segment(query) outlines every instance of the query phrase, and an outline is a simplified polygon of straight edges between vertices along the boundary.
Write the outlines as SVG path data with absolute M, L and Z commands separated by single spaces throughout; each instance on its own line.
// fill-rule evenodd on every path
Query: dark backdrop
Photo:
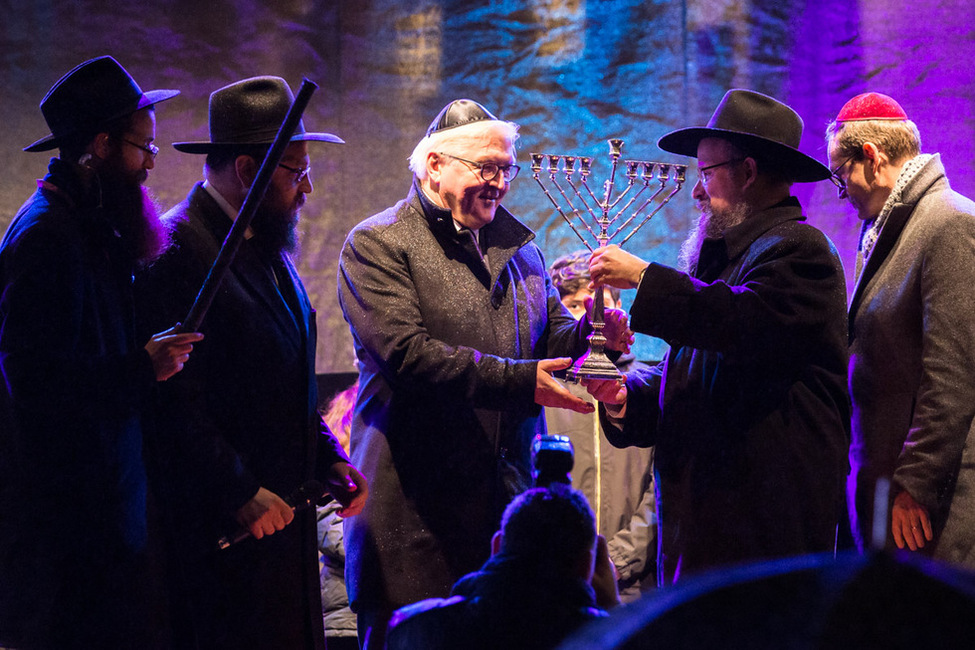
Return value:
M 824 160 L 823 129 L 845 100 L 861 91 L 876 90 L 896 96 L 921 129 L 927 152 L 941 151 L 955 189 L 975 195 L 975 85 L 969 68 L 975 54 L 972 0 L 752 0 L 530 0 L 274 0 L 167 0 L 123 3 L 111 0 L 0 0 L 0 170 L 0 230 L 5 227 L 46 167 L 48 155 L 21 153 L 21 148 L 48 132 L 37 105 L 52 83 L 80 61 L 103 54 L 115 55 L 144 88 L 180 88 L 183 95 L 160 106 L 157 116 L 160 153 L 149 183 L 166 209 L 181 199 L 201 173 L 202 157 L 176 153 L 170 142 L 207 138 L 206 107 L 210 91 L 249 75 L 282 75 L 296 89 L 304 76 L 321 85 L 306 113 L 306 128 L 339 133 L 349 144 L 313 147 L 315 191 L 304 209 L 300 270 L 319 313 L 319 372 L 352 370 L 351 340 L 335 299 L 336 258 L 345 234 L 358 221 L 404 197 L 410 180 L 405 160 L 433 116 L 450 99 L 467 96 L 479 100 L 502 117 L 522 124 L 519 162 L 526 167 L 529 150 L 596 156 L 596 186 L 607 172 L 606 138 L 623 137 L 627 156 L 657 160 L 677 160 L 655 148 L 657 138 L 672 128 L 703 124 L 728 87 L 746 87 L 770 94 L 794 106 L 807 122 L 803 150 Z M 505 202 L 534 229 L 549 260 L 580 246 L 525 170 Z M 631 242 L 629 248 L 649 259 L 673 265 L 680 242 L 695 219 L 688 187 Z M 812 222 L 828 232 L 851 269 L 857 224 L 848 207 L 837 202 L 832 184 L 796 187 Z M 643 358 L 657 358 L 664 348 L 659 341 L 640 336 L 637 353 Z

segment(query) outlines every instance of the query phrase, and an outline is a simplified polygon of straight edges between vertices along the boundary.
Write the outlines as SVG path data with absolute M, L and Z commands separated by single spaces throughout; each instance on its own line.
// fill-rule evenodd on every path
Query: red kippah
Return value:
M 908 116 L 896 100 L 886 95 L 874 92 L 869 92 L 857 96 L 849 100 L 841 109 L 836 119 L 837 122 L 872 120 L 907 120 Z

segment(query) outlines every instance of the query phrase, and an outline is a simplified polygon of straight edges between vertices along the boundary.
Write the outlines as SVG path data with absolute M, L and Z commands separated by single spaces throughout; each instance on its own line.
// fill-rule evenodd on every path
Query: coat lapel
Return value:
M 878 270 L 887 256 L 893 248 L 916 205 L 899 203 L 894 206 L 889 213 L 872 251 L 856 284 L 849 311 L 849 320 L 850 336 L 852 341 L 854 319 L 862 300 L 864 290 Z
M 293 313 L 279 287 L 270 263 L 261 256 L 246 240 L 241 246 L 231 269 L 240 282 L 263 301 L 283 332 L 299 343 L 306 333 L 304 323 L 299 324 L 300 314 Z
M 248 239 L 241 242 L 233 262 L 230 267 L 230 271 L 239 284 L 263 303 L 281 329 L 297 346 L 307 334 L 306 314 L 293 314 L 279 290 L 270 263 L 261 255 Z M 199 183 L 194 189 L 190 199 L 191 203 L 199 203 L 199 216 L 214 239 L 218 251 L 232 224 L 231 220 L 203 187 Z M 293 283 L 297 277 L 291 264 L 286 262 Z M 230 278 L 224 278 L 225 283 Z
M 857 281 L 849 308 L 849 337 L 851 342 L 854 336 L 853 325 L 867 286 L 879 270 L 886 258 L 892 251 L 918 203 L 932 186 L 944 179 L 944 169 L 941 163 L 939 154 L 934 154 L 907 184 L 902 192 L 902 201 L 894 204 L 880 233 L 871 254 L 864 265 L 863 271 Z

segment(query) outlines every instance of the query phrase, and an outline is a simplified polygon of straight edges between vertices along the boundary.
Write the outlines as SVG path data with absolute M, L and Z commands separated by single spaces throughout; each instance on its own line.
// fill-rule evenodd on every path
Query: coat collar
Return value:
M 446 245 L 456 246 L 463 251 L 465 261 L 474 273 L 493 286 L 497 284 L 500 276 L 507 264 L 519 249 L 534 240 L 536 234 L 516 218 L 502 206 L 498 207 L 493 221 L 480 229 L 480 241 L 481 249 L 479 253 L 471 232 L 466 230 L 457 231 L 450 211 L 434 204 L 420 189 L 419 180 L 415 179 L 408 200 L 409 204 L 426 220 L 432 232 Z M 490 272 L 481 259 L 481 252 L 489 259 Z
M 855 286 L 849 309 L 849 322 L 850 340 L 853 340 L 853 323 L 862 301 L 865 288 L 876 274 L 886 258 L 891 252 L 914 211 L 917 204 L 935 183 L 945 178 L 945 173 L 939 154 L 935 154 L 921 169 L 910 183 L 904 188 L 900 202 L 893 204 L 872 251 Z
M 716 269 L 722 269 L 731 261 L 744 254 L 759 237 L 776 226 L 787 221 L 801 221 L 806 220 L 801 211 L 801 205 L 796 197 L 790 196 L 780 202 L 748 217 L 740 224 L 729 229 L 719 238 L 706 238 L 703 243 L 696 276 L 703 279 Z

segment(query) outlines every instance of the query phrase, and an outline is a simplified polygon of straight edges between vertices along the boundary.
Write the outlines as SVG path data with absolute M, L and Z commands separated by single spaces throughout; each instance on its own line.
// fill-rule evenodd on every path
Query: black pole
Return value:
M 311 97 L 318 87 L 315 83 L 303 78 L 302 84 L 248 192 L 241 208 L 213 263 L 206 279 L 181 326 L 181 331 L 197 332 L 205 316 L 228 269 L 232 263 L 241 242 L 264 196 L 272 174 L 276 169 Z

